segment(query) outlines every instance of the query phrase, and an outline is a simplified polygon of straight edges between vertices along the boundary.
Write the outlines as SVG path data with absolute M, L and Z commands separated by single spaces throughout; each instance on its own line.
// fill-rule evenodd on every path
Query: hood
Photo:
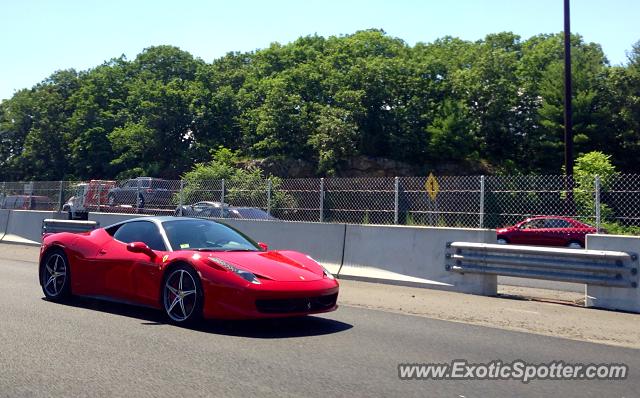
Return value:
M 251 272 L 257 276 L 262 278 L 285 282 L 292 281 L 311 281 L 323 279 L 323 272 L 322 267 L 306 256 L 300 253 L 286 251 L 271 251 L 263 252 L 257 251 L 255 252 L 214 252 L 200 253 L 203 258 L 209 257 L 221 259 L 244 270 Z

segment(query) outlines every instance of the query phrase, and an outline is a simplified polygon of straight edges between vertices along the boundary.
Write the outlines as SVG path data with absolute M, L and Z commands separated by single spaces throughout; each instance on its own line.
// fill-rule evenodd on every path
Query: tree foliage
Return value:
M 208 63 L 170 45 L 147 48 L 133 60 L 118 57 L 87 71 L 59 70 L 33 88 L 21 90 L 0 104 L 0 179 L 112 178 L 146 175 L 177 179 L 195 165 L 208 163 L 211 149 L 223 146 L 245 158 L 303 159 L 314 162 L 318 175 L 339 175 L 345 162 L 355 156 L 384 157 L 427 169 L 442 162 L 463 164 L 480 163 L 503 173 L 559 173 L 563 162 L 563 67 L 562 34 L 541 34 L 525 40 L 509 32 L 488 35 L 483 40 L 469 41 L 448 37 L 412 46 L 377 29 L 336 37 L 307 36 L 285 45 L 275 43 L 264 49 L 246 53 L 232 53 Z M 606 150 L 615 166 L 623 172 L 640 172 L 637 159 L 640 155 L 640 41 L 632 47 L 627 65 L 610 67 L 600 46 L 572 36 L 575 144 L 578 154 Z
M 197 164 L 181 177 L 184 182 L 184 190 L 176 195 L 182 194 L 182 203 L 192 203 L 202 200 L 202 193 L 209 193 L 217 190 L 224 191 L 224 201 L 235 206 L 255 206 L 267 208 L 269 204 L 272 209 L 277 209 L 274 213 L 295 207 L 295 199 L 281 189 L 282 179 L 272 176 L 265 176 L 262 170 L 256 167 L 243 168 L 239 166 L 239 154 L 221 146 L 213 152 L 211 161 Z M 271 194 L 269 199 L 265 194 L 266 190 L 265 182 L 267 178 L 271 186 Z M 179 202 L 180 198 L 176 196 L 175 203 Z M 213 187 L 212 184 L 221 184 Z

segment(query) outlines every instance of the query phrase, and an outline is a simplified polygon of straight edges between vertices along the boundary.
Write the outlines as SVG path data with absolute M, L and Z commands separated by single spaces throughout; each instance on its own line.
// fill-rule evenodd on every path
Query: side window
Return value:
M 147 221 L 137 221 L 123 224 L 113 235 L 114 239 L 118 240 L 125 243 L 138 242 L 143 242 L 148 245 L 151 249 L 165 251 L 166 247 L 158 229 L 154 223 Z
M 571 224 L 565 220 L 559 219 L 548 219 L 546 223 L 546 228 L 570 228 Z
M 536 220 L 532 220 L 525 224 L 523 229 L 537 229 L 544 228 L 544 222 L 545 220 L 538 219 Z

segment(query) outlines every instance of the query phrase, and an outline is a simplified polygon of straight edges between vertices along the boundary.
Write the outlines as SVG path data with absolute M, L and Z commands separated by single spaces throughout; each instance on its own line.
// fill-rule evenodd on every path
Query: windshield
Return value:
M 174 251 L 185 250 L 220 251 L 257 251 L 261 250 L 259 246 L 249 238 L 235 230 L 223 224 L 217 223 L 213 221 L 204 219 L 188 219 L 186 220 L 179 220 L 167 221 L 162 223 L 169 241 Z

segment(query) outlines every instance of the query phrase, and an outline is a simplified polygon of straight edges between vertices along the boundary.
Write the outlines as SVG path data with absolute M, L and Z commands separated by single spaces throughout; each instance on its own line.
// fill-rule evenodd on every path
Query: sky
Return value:
M 30 88 L 60 69 L 86 70 L 123 54 L 133 60 L 143 49 L 156 45 L 174 45 L 208 62 L 220 57 L 231 51 L 251 51 L 267 47 L 273 42 L 288 43 L 302 36 L 317 34 L 323 36 L 350 34 L 362 29 L 379 28 L 411 45 L 421 41 L 426 43 L 445 36 L 453 36 L 468 40 L 478 40 L 490 33 L 511 31 L 525 39 L 540 33 L 557 33 L 563 30 L 563 0 L 332 0 L 235 0 L 231 1 L 201 0 L 0 0 L 0 100 L 9 98 L 19 89 Z M 585 41 L 600 43 L 612 66 L 625 64 L 627 53 L 640 38 L 640 0 L 571 0 L 571 31 L 583 35 Z

